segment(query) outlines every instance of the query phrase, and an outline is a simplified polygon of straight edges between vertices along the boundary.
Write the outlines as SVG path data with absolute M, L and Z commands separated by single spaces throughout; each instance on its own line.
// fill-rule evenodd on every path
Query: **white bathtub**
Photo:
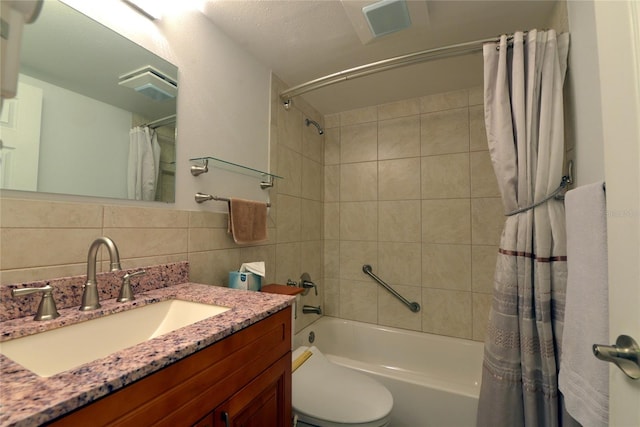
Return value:
M 480 386 L 483 344 L 471 341 L 345 320 L 325 316 L 294 335 L 294 348 L 304 345 L 310 345 L 309 335 L 312 331 L 316 337 L 313 343 L 333 362 L 362 372 L 375 378 L 389 389 L 395 399 L 390 427 L 474 427 Z

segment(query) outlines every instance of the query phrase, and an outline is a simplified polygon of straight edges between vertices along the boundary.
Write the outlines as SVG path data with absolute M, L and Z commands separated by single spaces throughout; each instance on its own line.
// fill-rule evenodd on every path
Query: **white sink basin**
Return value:
M 168 300 L 75 324 L 0 343 L 0 353 L 42 377 L 48 377 L 65 371 L 151 339 L 224 312 L 231 308 L 178 300 Z

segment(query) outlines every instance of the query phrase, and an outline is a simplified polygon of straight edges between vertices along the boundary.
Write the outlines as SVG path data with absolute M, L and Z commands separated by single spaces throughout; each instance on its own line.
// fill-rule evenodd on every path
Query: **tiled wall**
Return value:
M 227 215 L 213 212 L 174 210 L 164 205 L 158 208 L 127 206 L 110 203 L 46 201 L 3 196 L 0 201 L 0 284 L 85 274 L 88 247 L 95 238 L 102 235 L 111 236 L 118 246 L 124 269 L 178 261 L 190 261 L 190 281 L 216 285 L 227 285 L 229 271 L 237 269 L 242 262 L 264 260 L 266 264 L 266 283 L 285 283 L 289 277 L 296 281 L 305 270 L 320 284 L 322 271 L 322 138 L 303 125 L 305 116 L 321 122 L 320 114 L 302 102 L 297 107 L 286 113 L 280 105 L 274 105 L 271 127 L 271 169 L 285 177 L 270 190 L 272 206 L 269 217 L 269 241 L 265 244 L 248 247 L 237 246 L 227 233 Z M 309 293 L 298 306 L 298 328 L 315 319 L 315 315 L 301 315 L 302 304 L 318 305 L 321 298 Z M 98 271 L 107 271 L 108 257 L 104 251 L 101 255 L 103 262 Z M 275 77 L 272 91 L 276 94 L 282 89 L 282 83 Z
M 191 219 L 190 213 L 164 209 L 156 209 L 88 203 L 72 203 L 15 199 L 2 197 L 0 211 L 1 226 L 0 231 L 0 264 L 1 284 L 85 274 L 87 254 L 90 243 L 97 237 L 104 235 L 111 236 L 118 246 L 123 265 L 127 268 L 176 261 L 187 260 L 190 248 L 188 232 Z
M 480 90 L 447 93 L 327 116 L 325 138 L 303 123 L 306 116 L 322 123 L 320 115 L 299 99 L 288 112 L 280 106 L 277 95 L 285 86 L 276 77 L 272 88 L 271 169 L 285 177 L 271 191 L 272 206 L 269 218 L 269 243 L 250 247 L 238 247 L 226 233 L 226 214 L 129 206 L 106 203 L 54 202 L 3 197 L 0 209 L 0 278 L 1 284 L 82 274 L 86 271 L 87 248 L 92 240 L 101 235 L 111 236 L 118 244 L 124 268 L 187 260 L 190 264 L 192 281 L 226 286 L 228 272 L 246 261 L 266 260 L 268 282 L 285 283 L 307 271 L 319 286 L 320 296 L 310 292 L 298 305 L 297 330 L 316 319 L 316 315 L 300 313 L 302 304 L 322 305 L 325 313 L 334 316 L 482 341 L 490 299 L 494 261 L 503 218 L 501 204 L 491 166 L 484 132 Z M 407 298 L 420 302 L 423 308 L 419 314 L 413 314 L 361 272 L 361 266 L 366 263 Z
M 324 258 L 325 310 L 327 314 L 349 319 L 483 341 L 491 297 L 493 270 L 504 217 L 496 180 L 492 168 L 485 135 L 481 88 L 422 97 L 326 116 L 324 208 Z M 421 303 L 422 312 L 414 314 L 362 272 L 362 264 L 372 264 L 374 272 L 408 299 Z
M 111 237 L 117 244 L 123 267 L 130 268 L 179 261 L 189 261 L 191 265 L 190 277 L 192 281 L 218 285 L 226 285 L 228 271 L 238 267 L 242 261 L 264 259 L 267 263 L 267 281 L 274 281 L 275 247 L 269 244 L 253 247 L 238 247 L 226 233 L 226 215 L 218 213 L 173 210 L 167 209 L 88 203 L 73 203 L 3 198 L 1 205 L 0 249 L 2 254 L 0 262 L 2 284 L 25 281 L 85 274 L 88 247 L 95 238 L 104 235 Z M 101 256 L 104 265 L 97 271 L 108 271 L 108 258 L 105 251 Z M 268 232 L 275 235 L 275 230 L 272 226 Z
M 316 128 L 305 126 L 305 118 L 309 118 L 323 124 L 322 116 L 300 98 L 296 99 L 289 110 L 284 109 L 278 95 L 282 91 L 288 87 L 278 77 L 273 77 L 271 100 L 271 168 L 286 178 L 282 180 L 276 180 L 277 200 L 275 215 L 277 232 L 276 247 L 276 282 L 285 284 L 288 279 L 299 281 L 302 273 L 307 272 L 318 287 L 318 296 L 312 291 L 302 297 L 297 307 L 296 331 L 318 319 L 317 314 L 302 314 L 302 306 L 306 304 L 316 306 L 321 305 L 323 297 L 322 262 L 323 190 L 323 169 L 324 137 L 319 135 Z

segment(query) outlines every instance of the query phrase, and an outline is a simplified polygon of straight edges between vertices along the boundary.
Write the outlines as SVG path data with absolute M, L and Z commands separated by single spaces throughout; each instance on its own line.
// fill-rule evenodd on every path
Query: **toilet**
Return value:
M 393 405 L 393 398 L 390 392 L 381 384 L 368 376 L 330 362 L 315 346 L 309 347 L 301 346 L 292 353 L 293 362 L 308 349 L 312 354 L 292 374 L 292 400 L 293 412 L 297 419 L 297 426 L 334 427 L 381 427 L 388 426 Z

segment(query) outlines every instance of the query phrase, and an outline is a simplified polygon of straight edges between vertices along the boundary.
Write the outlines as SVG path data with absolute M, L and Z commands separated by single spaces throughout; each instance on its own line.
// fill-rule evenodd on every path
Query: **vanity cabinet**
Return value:
M 291 424 L 290 415 L 280 409 L 286 389 L 287 377 L 290 373 L 291 357 L 286 355 L 274 365 L 236 393 L 229 399 L 194 425 L 194 427 L 280 427 Z
M 291 306 L 253 325 L 243 329 L 163 369 L 52 422 L 53 426 L 77 426 L 100 425 L 136 426 L 145 425 L 215 427 L 237 426 L 252 427 L 279 427 L 291 425 Z

